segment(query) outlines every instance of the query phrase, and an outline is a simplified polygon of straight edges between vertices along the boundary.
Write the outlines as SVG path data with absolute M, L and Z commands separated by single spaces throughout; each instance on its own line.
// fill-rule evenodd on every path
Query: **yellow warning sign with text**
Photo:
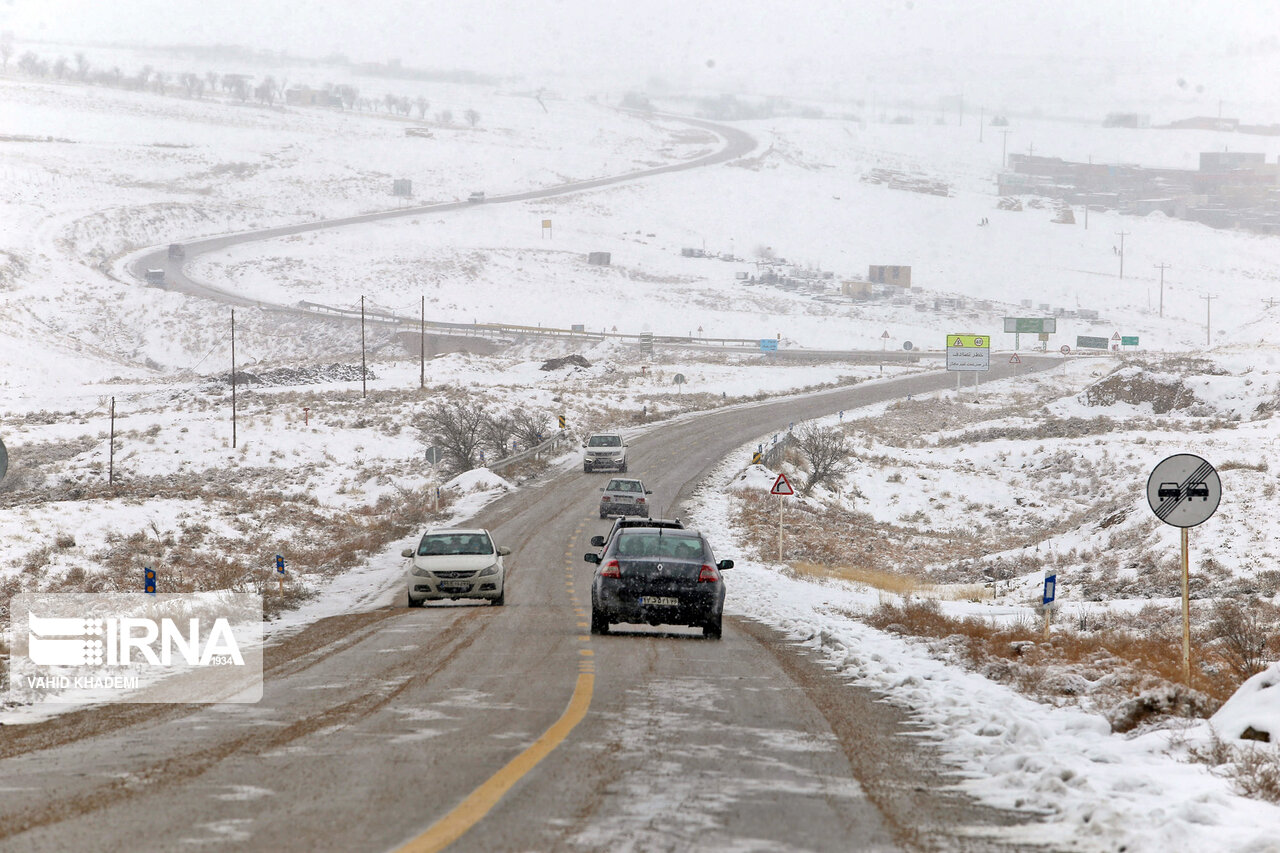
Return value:
M 952 334 L 947 336 L 946 346 L 949 348 L 969 348 L 990 349 L 990 338 L 984 335 L 962 334 Z

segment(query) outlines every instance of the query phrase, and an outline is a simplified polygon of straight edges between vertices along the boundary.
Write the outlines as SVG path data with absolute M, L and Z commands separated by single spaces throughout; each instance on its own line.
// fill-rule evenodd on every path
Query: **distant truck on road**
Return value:
M 185 258 L 185 250 L 183 245 L 178 243 L 174 243 L 168 245 L 168 258 L 172 260 L 181 260 Z
M 145 273 L 145 280 L 150 285 L 163 288 L 165 285 L 165 271 L 162 269 L 147 269 Z
M 468 199 L 468 203 L 484 203 L 486 199 L 485 193 L 482 191 L 477 191 L 471 193 Z

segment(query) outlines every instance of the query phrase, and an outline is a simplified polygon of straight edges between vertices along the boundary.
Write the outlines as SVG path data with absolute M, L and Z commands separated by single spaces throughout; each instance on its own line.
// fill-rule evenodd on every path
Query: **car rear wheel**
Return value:
M 590 465 L 584 464 L 583 469 L 584 473 L 589 473 L 593 470 L 592 469 Z
M 407 596 L 407 606 L 410 608 L 421 607 L 425 604 L 425 600 L 415 600 L 410 593 Z
M 607 616 L 601 612 L 593 608 L 592 613 L 590 630 L 592 634 L 609 634 L 609 622 Z
M 626 462 L 623 462 L 619 468 L 619 472 L 624 473 L 628 470 Z
M 721 617 L 717 616 L 703 624 L 703 636 L 710 639 L 720 639 L 722 635 Z

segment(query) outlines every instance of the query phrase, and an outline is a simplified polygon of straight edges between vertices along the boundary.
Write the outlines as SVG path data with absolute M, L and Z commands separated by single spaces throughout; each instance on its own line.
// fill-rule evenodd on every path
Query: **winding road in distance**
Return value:
M 265 303 L 189 277 L 185 271 L 185 265 L 199 255 L 223 250 L 235 245 L 316 231 L 390 219 L 469 208 L 477 205 L 464 201 L 436 203 L 345 217 L 229 234 L 184 242 L 185 259 L 170 260 L 166 246 L 136 258 L 129 265 L 130 272 L 138 281 L 144 281 L 147 269 L 165 269 L 167 289 L 238 305 L 257 306 Z M 554 197 L 611 185 L 635 181 L 658 175 L 710 166 L 734 160 L 754 150 L 757 144 L 755 139 L 739 129 L 698 119 L 656 114 L 655 118 L 680 121 L 715 134 L 725 141 L 720 149 L 690 160 L 619 175 L 582 180 L 529 191 L 488 197 L 484 204 L 498 204 Z M 271 306 L 314 317 L 313 312 L 297 309 L 292 306 Z

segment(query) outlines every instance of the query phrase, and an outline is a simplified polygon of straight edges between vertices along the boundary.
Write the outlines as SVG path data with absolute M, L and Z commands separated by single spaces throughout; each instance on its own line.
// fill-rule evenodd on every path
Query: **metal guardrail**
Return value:
M 555 450 L 559 444 L 566 442 L 570 439 L 565 431 L 559 431 L 539 444 L 535 446 L 495 461 L 486 465 L 489 470 L 496 471 L 523 460 L 539 457 L 544 453 Z
M 715 338 L 687 336 L 666 336 L 647 333 L 632 333 L 582 330 L 497 323 L 473 324 L 433 321 L 396 315 L 388 312 L 366 309 L 364 315 L 367 321 L 383 322 L 403 325 L 413 328 L 425 327 L 437 333 L 491 337 L 536 336 L 573 339 L 595 342 L 612 339 L 638 344 L 645 342 L 675 344 L 691 344 L 758 348 L 760 339 Z M 296 307 L 319 314 L 350 319 L 359 318 L 362 313 L 358 310 L 331 306 L 303 300 L 296 303 Z
M 771 469 L 777 470 L 785 451 L 794 441 L 792 434 L 789 430 L 780 434 L 775 442 L 770 444 L 762 453 L 762 464 Z

